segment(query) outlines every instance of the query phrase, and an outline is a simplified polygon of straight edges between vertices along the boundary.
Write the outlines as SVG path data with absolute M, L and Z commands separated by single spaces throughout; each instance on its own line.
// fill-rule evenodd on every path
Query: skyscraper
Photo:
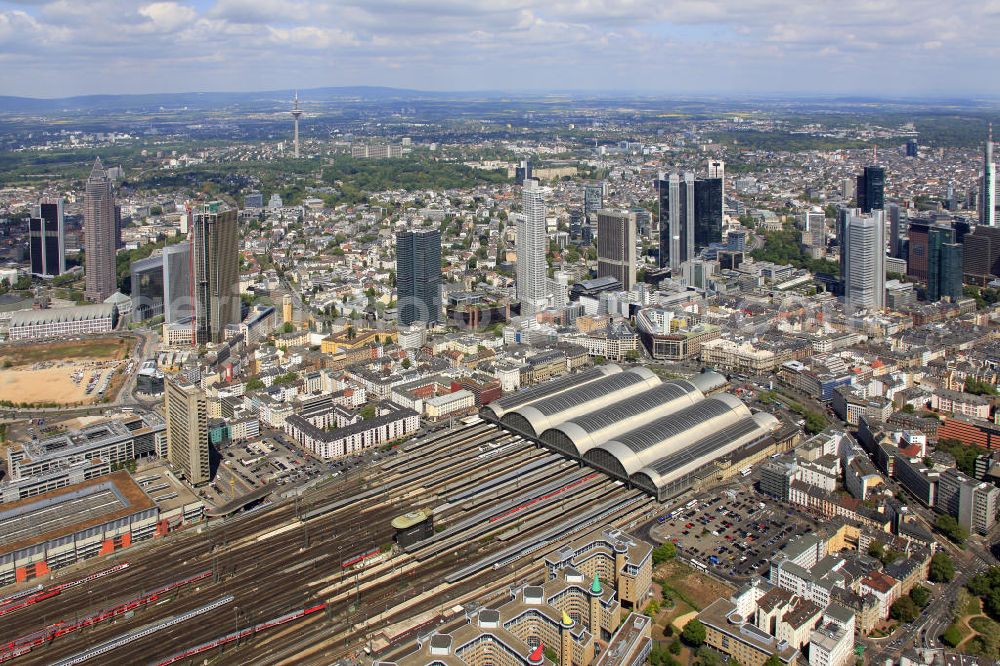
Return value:
M 196 316 L 195 299 L 192 286 L 192 244 L 190 240 L 186 240 L 179 243 L 165 247 L 162 254 L 163 262 L 163 309 L 164 321 L 169 324 L 189 322 Z
M 236 210 L 226 208 L 220 201 L 201 205 L 194 210 L 191 227 L 193 262 L 193 280 L 196 309 L 194 326 L 196 340 L 199 344 L 211 342 L 220 343 L 225 340 L 227 326 L 240 323 L 241 303 L 239 295 L 238 256 L 238 234 Z
M 191 244 L 187 240 L 165 247 L 160 253 L 131 263 L 132 320 L 136 322 L 144 321 L 157 316 L 163 316 L 166 323 L 181 323 L 190 321 L 194 315 L 191 290 Z
M 992 124 L 990 124 L 984 151 L 984 161 L 980 184 L 979 209 L 979 224 L 992 227 L 996 225 L 996 205 L 995 194 L 996 182 L 995 165 L 993 157 Z
M 440 232 L 437 228 L 400 231 L 396 237 L 396 262 L 398 315 L 399 323 L 406 327 L 418 321 L 427 324 L 441 322 L 441 239 Z
M 197 386 L 178 376 L 165 380 L 165 403 L 167 442 L 167 457 L 172 466 L 193 485 L 200 485 L 210 481 L 210 466 L 207 405 L 205 393 Z
M 661 267 L 669 267 L 673 270 L 679 269 L 681 263 L 695 258 L 696 252 L 714 242 L 721 242 L 722 212 L 722 179 L 714 178 L 696 180 L 693 173 L 687 172 L 682 177 L 675 172 L 666 179 L 661 175 L 658 181 L 659 201 L 659 263 Z
M 546 269 L 546 210 L 545 193 L 536 179 L 525 180 L 522 191 L 522 213 L 517 222 L 516 250 L 517 254 L 516 275 L 517 298 L 521 302 L 522 314 L 530 316 L 546 308 L 548 303 L 548 287 Z
M 883 309 L 885 296 L 885 228 L 883 211 L 876 209 L 868 214 L 863 214 L 857 209 L 847 215 L 845 227 L 844 263 L 846 270 L 844 278 L 845 296 L 845 309 L 850 312 L 862 309 L 875 311 Z
M 531 180 L 533 178 L 532 173 L 532 166 L 530 160 L 523 160 L 515 169 L 515 181 L 517 185 L 523 185 L 527 180 Z
M 962 296 L 963 264 L 963 246 L 955 242 L 955 231 L 951 226 L 933 225 L 928 227 L 926 236 L 927 270 L 926 281 L 927 285 L 926 296 L 928 301 L 935 302 L 947 297 L 954 301 Z
M 890 204 L 887 210 L 890 227 L 890 234 L 889 255 L 893 257 L 902 257 L 902 232 L 905 218 L 903 208 L 897 204 Z
M 721 243 L 722 235 L 723 210 L 723 179 L 710 177 L 706 179 L 696 179 L 694 187 L 694 235 L 695 253 L 713 243 Z
M 708 172 L 707 177 L 710 179 L 718 179 L 721 181 L 720 186 L 720 197 L 723 210 L 724 210 L 725 180 L 725 162 L 721 160 L 713 159 L 708 161 Z
M 29 219 L 29 247 L 32 273 L 41 276 L 56 276 L 65 272 L 65 236 L 62 198 L 43 198 L 36 207 L 35 214 Z
M 598 228 L 597 249 L 598 260 L 597 277 L 611 276 L 617 278 L 622 284 L 625 290 L 631 290 L 636 281 L 636 223 L 635 216 L 627 211 L 599 210 L 597 214 L 597 224 Z
M 963 239 L 963 278 L 965 282 L 979 286 L 984 286 L 1000 274 L 1000 227 L 977 226 L 973 232 L 965 235 Z
M 919 151 L 918 143 L 916 139 L 909 139 L 906 143 L 905 151 L 908 158 L 914 158 L 918 157 Z
M 117 289 L 116 270 L 116 221 L 114 200 L 111 182 L 99 158 L 97 158 L 86 184 L 84 203 L 85 298 L 92 302 L 103 302 Z
M 584 215 L 588 215 L 591 213 L 595 213 L 604 207 L 603 193 L 604 188 L 602 183 L 591 183 L 583 185 L 584 205 Z
M 866 166 L 862 174 L 857 177 L 856 195 L 857 199 L 857 207 L 864 213 L 869 213 L 873 210 L 884 210 L 885 171 L 883 167 L 873 166 Z

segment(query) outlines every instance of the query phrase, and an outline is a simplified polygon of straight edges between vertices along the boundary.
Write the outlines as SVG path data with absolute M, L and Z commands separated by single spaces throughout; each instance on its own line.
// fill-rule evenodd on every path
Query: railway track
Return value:
M 15 664 L 53 663 L 144 626 L 189 613 L 213 599 L 231 596 L 233 600 L 211 613 L 168 625 L 100 654 L 100 664 L 147 663 L 218 639 L 271 619 L 323 604 L 323 609 L 264 633 L 220 645 L 191 659 L 216 659 L 215 663 L 280 662 L 325 663 L 358 650 L 367 637 L 381 639 L 382 632 L 414 615 L 451 607 L 454 600 L 469 598 L 511 579 L 514 561 L 534 564 L 558 543 L 549 541 L 515 558 L 510 554 L 518 544 L 529 546 L 559 527 L 562 542 L 594 526 L 564 524 L 566 510 L 583 515 L 609 503 L 604 523 L 621 525 L 637 516 L 644 503 L 604 477 L 555 460 L 539 465 L 550 453 L 534 449 L 492 426 L 478 424 L 423 441 L 395 459 L 389 469 L 378 465 L 362 476 L 315 489 L 295 502 L 283 502 L 240 517 L 136 546 L 121 556 L 130 566 L 98 585 L 82 585 L 10 615 L 0 628 L 0 644 L 56 621 L 81 616 L 111 601 L 131 598 L 157 585 L 208 569 L 213 574 L 201 584 L 175 593 L 118 618 L 57 639 L 11 661 Z M 463 526 L 448 535 L 448 545 L 420 558 L 405 552 L 361 570 L 345 570 L 341 563 L 392 541 L 391 518 L 413 508 L 440 506 L 459 493 L 466 494 L 441 517 L 449 524 Z M 497 512 L 489 510 L 508 492 L 503 520 L 490 522 Z M 516 470 L 528 466 L 531 481 L 523 483 Z M 470 571 L 459 580 L 444 582 L 461 569 Z M 518 530 L 503 541 L 495 536 L 514 527 Z M 94 571 L 110 566 L 107 559 L 93 563 Z M 491 559 L 503 556 L 505 564 L 494 568 Z

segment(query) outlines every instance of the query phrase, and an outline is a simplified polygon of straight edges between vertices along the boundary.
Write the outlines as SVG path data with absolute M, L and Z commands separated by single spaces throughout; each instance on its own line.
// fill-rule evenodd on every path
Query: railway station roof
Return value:
M 503 416 L 502 423 L 522 432 L 535 439 L 544 431 L 571 418 L 584 415 L 610 403 L 614 403 L 634 397 L 646 390 L 660 385 L 661 381 L 654 373 L 646 368 L 639 367 L 604 377 L 587 383 L 572 390 L 558 393 L 512 410 Z

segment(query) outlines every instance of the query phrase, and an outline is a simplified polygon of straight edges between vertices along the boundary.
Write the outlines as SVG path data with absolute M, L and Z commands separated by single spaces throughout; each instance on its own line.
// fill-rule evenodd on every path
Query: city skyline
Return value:
M 989 88 L 983 65 L 996 55 L 990 36 L 1000 27 L 1000 13 L 987 4 L 959 2 L 945 15 L 930 1 L 801 5 L 780 0 L 739 3 L 728 0 L 673 5 L 642 0 L 626 3 L 513 0 L 487 5 L 466 0 L 414 5 L 395 0 L 275 3 L 271 0 L 206 0 L 124 3 L 114 0 L 87 3 L 4 0 L 0 2 L 0 83 L 7 94 L 43 97 L 88 94 L 226 90 L 256 90 L 323 85 L 381 85 L 433 90 L 637 90 L 675 93 L 803 92 L 893 95 L 935 93 L 945 88 L 954 93 L 997 96 L 1000 88 Z M 668 82 L 657 76 L 657 61 L 682 62 Z M 860 79 L 855 72 L 871 59 L 882 64 Z M 105 74 L 98 81 L 86 74 L 99 62 Z

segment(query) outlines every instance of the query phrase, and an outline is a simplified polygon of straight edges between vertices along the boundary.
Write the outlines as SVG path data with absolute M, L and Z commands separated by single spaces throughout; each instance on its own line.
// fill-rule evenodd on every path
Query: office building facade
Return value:
M 963 238 L 963 270 L 965 282 L 980 286 L 984 286 L 1000 273 L 1000 227 L 977 226 L 974 231 Z
M 665 178 L 662 173 L 657 183 L 659 207 L 659 263 L 661 267 L 669 267 L 675 271 L 684 262 L 695 258 L 697 251 L 714 242 L 721 242 L 722 216 L 722 182 L 721 178 L 696 179 L 693 173 L 688 172 L 682 175 L 674 173 Z
M 963 248 L 961 244 L 955 243 L 955 232 L 953 228 L 935 224 L 927 229 L 927 288 L 926 295 L 928 301 L 935 302 L 947 297 L 954 302 L 962 296 L 962 283 L 963 275 L 962 258 Z
M 583 185 L 583 207 L 584 215 L 595 213 L 604 208 L 604 187 L 603 183 L 591 183 Z
M 868 214 L 863 214 L 858 210 L 848 213 L 845 225 L 844 264 L 846 271 L 844 276 L 845 300 L 845 308 L 849 311 L 863 310 L 874 311 L 883 309 L 885 294 L 885 231 L 884 216 L 882 210 L 874 209 Z
M 517 254 L 516 275 L 516 290 L 522 314 L 529 316 L 547 308 L 548 292 L 546 254 L 547 249 L 545 192 L 536 180 L 530 179 L 524 182 L 522 193 L 522 213 L 517 222 L 516 250 Z
M 622 283 L 624 290 L 631 290 L 636 281 L 636 221 L 634 215 L 627 211 L 599 210 L 597 214 L 598 234 L 597 244 L 598 256 L 597 278 L 611 276 L 616 278 Z
M 177 470 L 193 485 L 200 485 L 210 481 L 210 465 L 207 402 L 205 394 L 197 385 L 190 383 L 178 376 L 167 380 L 165 384 L 165 402 L 167 441 L 167 457 L 172 466 Z
M 867 214 L 875 210 L 884 210 L 885 168 L 876 166 L 866 166 L 861 175 L 857 176 L 857 184 L 856 188 L 857 206 L 862 212 Z
M 117 290 L 116 267 L 116 250 L 117 246 L 115 205 L 111 182 L 99 158 L 97 158 L 86 184 L 84 203 L 85 269 L 85 298 L 92 302 L 101 303 Z
M 62 198 L 43 198 L 36 207 L 35 213 L 29 220 L 29 249 L 32 274 L 49 277 L 60 275 L 66 271 L 65 260 L 65 237 L 63 203 Z
M 238 253 L 238 230 L 236 210 L 227 208 L 219 201 L 198 206 L 193 212 L 191 227 L 192 276 L 195 306 L 195 339 L 198 344 L 224 342 L 227 326 L 237 326 L 240 322 L 241 304 L 239 292 Z
M 418 322 L 429 324 L 441 322 L 441 242 L 440 231 L 433 229 L 399 231 L 396 238 L 397 299 L 399 323 L 405 327 Z
M 996 196 L 995 192 L 996 182 L 995 164 L 993 158 L 992 124 L 989 131 L 984 150 L 983 170 L 980 179 L 980 193 L 978 205 L 979 221 L 980 225 L 992 227 L 996 226 Z

